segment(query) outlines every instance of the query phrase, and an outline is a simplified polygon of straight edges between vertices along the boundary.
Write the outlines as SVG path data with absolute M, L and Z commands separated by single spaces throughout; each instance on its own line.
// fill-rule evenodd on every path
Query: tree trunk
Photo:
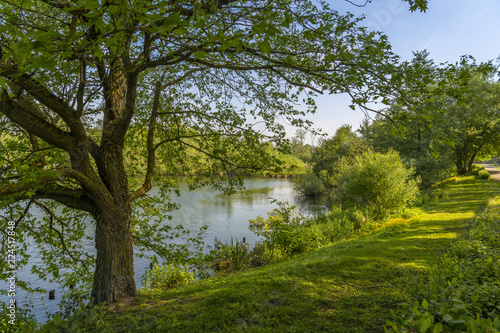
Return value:
M 96 265 L 92 294 L 93 302 L 97 303 L 104 302 L 113 302 L 126 297 L 134 297 L 136 290 L 133 262 L 133 241 L 130 224 L 131 214 L 130 203 L 123 209 L 117 209 L 96 214 L 96 228 L 95 239 L 97 252 Z
M 467 168 L 465 164 L 465 161 L 458 159 L 457 160 L 456 164 L 457 170 L 458 175 L 463 175 L 467 173 Z
M 473 167 L 475 158 L 477 154 L 478 153 L 474 153 L 469 159 L 467 167 L 467 171 L 470 172 L 471 172 Z
M 467 173 L 467 167 L 468 161 L 466 151 L 466 149 L 462 147 L 455 147 L 455 152 L 456 162 L 457 172 L 459 175 L 463 175 Z

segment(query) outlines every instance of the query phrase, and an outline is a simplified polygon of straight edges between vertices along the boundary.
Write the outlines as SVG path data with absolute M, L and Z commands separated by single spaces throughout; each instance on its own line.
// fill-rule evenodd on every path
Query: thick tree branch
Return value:
M 5 197 L 9 195 L 13 195 L 18 194 L 24 191 L 28 191 L 36 188 L 48 183 L 60 181 L 66 178 L 74 179 L 80 183 L 84 187 L 90 188 L 93 187 L 93 183 L 88 177 L 81 173 L 75 170 L 68 168 L 63 168 L 47 172 L 41 176 L 35 181 L 24 183 L 19 184 L 19 183 L 1 186 L 0 187 L 0 198 Z
M 26 74 L 19 73 L 17 69 L 13 66 L 7 66 L 2 60 L 0 63 L 0 75 L 23 89 L 48 108 L 58 114 L 70 129 L 72 134 L 80 141 L 86 140 L 86 134 L 83 125 L 76 116 L 76 111 L 60 98 L 55 95 L 44 86 L 39 83 Z
M 5 91 L 0 93 L 0 111 L 13 122 L 17 124 L 32 134 L 40 138 L 54 146 L 62 149 L 71 154 L 75 154 L 77 150 L 75 142 L 73 138 L 70 134 L 62 130 L 51 124 L 41 117 L 37 109 L 33 105 L 29 105 L 15 101 L 9 97 Z
M 95 207 L 92 202 L 90 198 L 81 190 L 73 190 L 59 186 L 51 185 L 51 187 L 46 189 L 37 190 L 34 195 L 27 196 L 23 195 L 14 197 L 16 201 L 40 199 L 48 199 L 56 201 L 70 208 L 75 209 L 93 214 L 95 211 Z

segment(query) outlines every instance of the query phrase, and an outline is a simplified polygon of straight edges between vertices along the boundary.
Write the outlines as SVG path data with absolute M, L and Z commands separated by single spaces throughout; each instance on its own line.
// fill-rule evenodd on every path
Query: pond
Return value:
M 296 206 L 303 215 L 312 215 L 327 209 L 323 202 L 315 202 L 300 196 L 294 189 L 293 180 L 285 179 L 254 179 L 245 179 L 245 189 L 231 195 L 227 195 L 207 187 L 189 191 L 186 184 L 180 184 L 181 197 L 173 196 L 172 201 L 181 205 L 180 209 L 172 212 L 172 225 L 181 224 L 188 230 L 197 231 L 203 226 L 209 227 L 204 234 L 205 245 L 213 245 L 215 238 L 224 242 L 229 242 L 232 237 L 241 240 L 245 238 L 247 243 L 253 244 L 259 238 L 248 229 L 248 219 L 254 219 L 260 215 L 265 217 L 272 209 L 277 208 L 277 203 L 272 203 L 272 199 L 289 202 Z M 32 295 L 18 289 L 16 293 L 16 300 L 18 305 L 22 306 L 28 302 L 32 304 L 32 310 L 38 321 L 42 322 L 46 320 L 46 313 L 54 313 L 59 310 L 58 301 L 64 292 L 57 284 L 47 282 L 39 279 L 30 272 L 30 266 L 41 263 L 40 257 L 34 248 L 29 264 L 17 273 L 17 278 L 31 283 L 35 286 L 48 290 L 56 289 L 55 300 L 48 300 L 48 294 L 42 295 L 38 294 Z M 149 261 L 145 258 L 135 258 L 134 264 L 137 287 L 140 288 L 141 277 L 149 267 Z M 95 253 L 94 243 L 82 244 L 91 253 Z M 9 298 L 5 295 L 0 295 L 0 301 L 8 302 Z M 8 289 L 5 280 L 0 286 L 3 290 Z M 153 188 L 153 194 L 157 189 Z

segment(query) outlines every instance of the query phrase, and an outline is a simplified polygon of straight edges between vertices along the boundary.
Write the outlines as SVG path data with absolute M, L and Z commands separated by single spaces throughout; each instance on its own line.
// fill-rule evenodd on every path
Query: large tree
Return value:
M 448 63 L 437 65 L 431 60 L 428 53 L 424 51 L 416 54 L 413 60 L 407 63 L 408 69 L 414 72 L 413 78 L 420 77 L 420 79 L 407 82 L 401 86 L 401 92 L 392 99 L 391 106 L 380 112 L 380 117 L 370 125 L 364 127 L 364 135 L 375 145 L 375 149 L 382 151 L 392 148 L 396 149 L 407 159 L 416 160 L 417 173 L 427 178 L 423 185 L 430 185 L 435 178 L 432 173 L 439 170 L 438 164 L 445 166 L 450 163 L 455 165 L 458 174 L 464 174 L 472 170 L 474 160 L 479 157 L 485 157 L 498 151 L 498 143 L 500 132 L 500 85 L 495 77 L 499 68 L 491 62 L 477 63 L 473 57 L 466 56 L 453 65 Z
M 479 158 L 487 158 L 499 151 L 500 129 L 500 83 L 495 78 L 498 68 L 492 67 L 488 70 L 480 70 L 476 64 L 463 63 L 452 71 L 445 90 L 447 95 L 442 97 L 437 104 L 443 114 L 436 128 L 439 135 L 444 137 L 452 148 L 455 165 L 459 174 L 464 174 L 471 171 L 474 161 Z
M 64 275 L 73 277 L 94 270 L 92 296 L 95 302 L 112 301 L 135 294 L 133 263 L 133 244 L 147 245 L 143 231 L 154 237 L 154 233 L 135 218 L 132 205 L 151 189 L 157 157 L 173 167 L 182 165 L 188 149 L 213 159 L 208 174 L 222 171 L 229 175 L 241 168 L 262 167 L 271 162 L 260 147 L 263 137 L 280 142 L 285 136 L 280 120 L 284 118 L 300 126 L 300 115 L 314 110 L 314 94 L 349 92 L 357 104 L 367 103 L 382 95 L 393 79 L 397 57 L 391 53 L 386 37 L 359 27 L 360 19 L 331 10 L 327 4 L 300 0 L 258 1 L 209 0 L 205 1 L 39 0 L 1 0 L 0 17 L 0 85 L 1 144 L 0 152 L 2 215 L 2 230 L 15 231 L 17 239 L 39 245 L 49 268 L 58 278 Z M 79 238 L 84 237 L 84 218 L 89 216 L 95 222 L 96 263 L 78 248 Z M 125 154 L 132 160 L 142 151 L 143 168 L 130 169 Z M 143 183 L 131 189 L 130 175 L 142 171 Z M 412 10 L 425 9 L 426 1 L 405 0 Z M 29 213 L 36 206 L 47 214 L 43 220 L 31 218 Z M 59 269 L 73 261 L 81 262 L 79 266 L 72 266 L 77 275 Z M 61 213 L 73 214 L 70 219 L 60 218 Z M 2 243 L 4 253 L 8 251 L 7 242 Z M 4 271 L 10 268 L 4 261 Z

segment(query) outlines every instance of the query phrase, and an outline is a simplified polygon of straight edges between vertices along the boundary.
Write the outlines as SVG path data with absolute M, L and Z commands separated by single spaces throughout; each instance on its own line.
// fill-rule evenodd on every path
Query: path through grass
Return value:
M 390 222 L 383 228 L 371 234 L 334 244 L 278 264 L 202 281 L 163 292 L 140 293 L 133 304 L 116 308 L 100 314 L 100 327 L 88 326 L 89 331 L 97 329 L 101 332 L 382 332 L 385 323 L 404 298 L 410 284 L 415 280 L 425 275 L 429 268 L 449 246 L 451 242 L 465 232 L 468 224 L 477 209 L 486 202 L 489 197 L 500 194 L 500 182 L 475 180 L 471 177 L 462 177 L 451 183 L 448 188 L 448 199 L 432 204 L 425 214 L 407 220 L 397 219 Z

